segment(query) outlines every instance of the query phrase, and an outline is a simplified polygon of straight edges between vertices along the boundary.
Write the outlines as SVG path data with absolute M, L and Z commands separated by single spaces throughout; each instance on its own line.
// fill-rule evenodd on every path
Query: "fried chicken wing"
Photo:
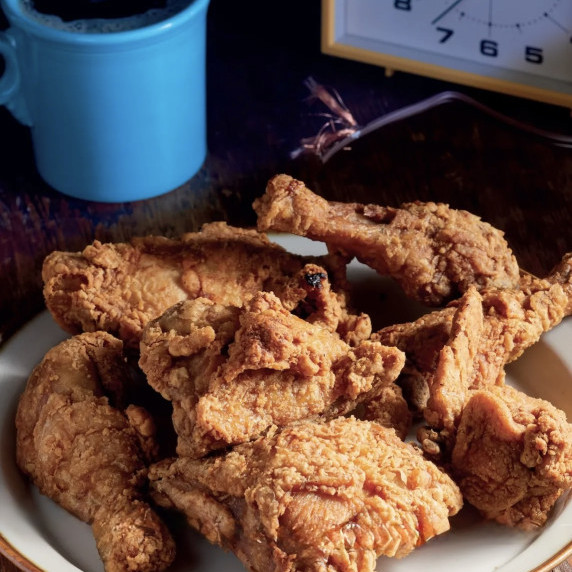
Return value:
M 258 229 L 264 231 L 272 230 L 289 232 L 327 243 L 331 251 L 339 250 L 355 257 L 381 274 L 393 277 L 410 297 L 431 306 L 438 306 L 460 295 L 471 285 L 481 288 L 492 286 L 503 288 L 517 287 L 519 280 L 519 267 L 501 232 L 469 212 L 450 208 L 444 204 L 413 202 L 397 208 L 368 204 L 329 202 L 310 191 L 303 183 L 287 175 L 277 175 L 269 181 L 264 195 L 254 201 L 253 206 L 258 216 Z
M 464 407 L 461 415 L 452 453 L 452 473 L 466 500 L 480 510 L 486 517 L 507 525 L 528 529 L 533 529 L 545 523 L 552 507 L 564 490 L 572 487 L 572 425 L 567 422 L 565 414 L 544 400 L 533 398 L 508 386 L 502 386 L 474 392 Z
M 550 271 L 545 278 L 539 278 L 527 272 L 523 272 L 521 276 L 520 288 L 526 295 L 530 295 L 541 290 L 549 289 L 549 285 L 560 284 L 568 300 L 568 303 L 564 311 L 566 315 L 572 315 L 572 252 L 564 254 L 561 259 Z
M 152 466 L 149 475 L 154 498 L 158 504 L 183 512 L 191 525 L 213 542 L 233 551 L 251 572 L 291 572 L 298 569 L 310 572 L 374 571 L 378 555 L 402 557 L 435 536 L 449 530 L 449 518 L 461 509 L 462 499 L 457 487 L 450 478 L 422 456 L 417 448 L 400 440 L 394 432 L 375 423 L 348 417 L 321 423 L 306 421 L 268 434 L 253 442 L 239 445 L 224 455 L 198 460 L 179 458 Z
M 142 336 L 140 364 L 151 386 L 173 403 L 173 422 L 178 435 L 177 454 L 184 456 L 199 457 L 214 449 L 254 439 L 273 425 L 281 427 L 301 419 L 321 417 L 329 418 L 349 412 L 362 400 L 374 396 L 397 377 L 403 365 L 404 355 L 399 349 L 386 347 L 377 342 L 364 341 L 352 348 L 333 331 L 302 319 L 288 311 L 274 294 L 261 291 L 240 308 L 218 304 L 203 298 L 181 302 L 147 325 Z
M 137 348 L 142 330 L 148 321 L 161 315 L 165 310 L 181 300 L 205 297 L 220 303 L 240 306 L 258 290 L 275 291 L 294 308 L 303 301 L 295 296 L 307 297 L 307 290 L 300 286 L 300 274 L 307 263 L 319 261 L 330 280 L 336 282 L 338 289 L 329 296 L 347 314 L 345 292 L 345 261 L 336 256 L 308 257 L 291 254 L 259 232 L 231 227 L 221 222 L 204 225 L 200 232 L 185 234 L 178 240 L 155 236 L 134 239 L 129 243 L 106 244 L 96 241 L 78 253 L 56 251 L 47 256 L 43 265 L 44 297 L 49 310 L 59 325 L 72 334 L 88 331 L 105 330 L 122 339 L 128 347 Z M 346 316 L 340 323 L 340 329 L 346 331 L 349 337 L 363 337 L 359 330 L 367 323 L 363 316 Z M 307 272 L 306 279 L 311 282 L 314 278 Z
M 32 373 L 19 402 L 16 419 L 18 467 L 38 486 L 39 490 L 76 516 L 91 525 L 106 572 L 159 572 L 167 569 L 174 557 L 174 543 L 166 527 L 144 497 L 147 463 L 153 460 L 152 423 L 140 407 L 129 407 L 126 413 L 111 404 L 120 395 L 126 374 L 121 341 L 105 332 L 83 334 L 65 341 L 50 350 Z
M 504 366 L 520 357 L 525 350 L 539 340 L 542 334 L 559 324 L 562 319 L 572 313 L 572 275 L 570 268 L 572 256 L 567 254 L 543 280 L 525 274 L 518 289 L 485 288 L 479 293 L 473 286 L 459 299 L 451 303 L 448 307 L 431 312 L 410 323 L 392 325 L 372 334 L 371 338 L 387 345 L 393 345 L 405 352 L 407 360 L 399 381 L 414 413 L 424 413 L 432 426 L 452 428 L 470 389 L 484 388 L 504 382 Z
M 529 295 L 522 291 L 487 290 L 482 295 L 472 288 L 465 294 L 453 318 L 450 338 L 440 352 L 435 373 L 430 379 L 428 403 L 424 413 L 426 419 L 431 426 L 453 430 L 470 391 L 503 384 L 505 377 L 505 365 L 520 357 L 524 351 L 538 341 L 541 335 L 561 322 L 569 306 L 569 299 L 561 284 L 556 283 Z

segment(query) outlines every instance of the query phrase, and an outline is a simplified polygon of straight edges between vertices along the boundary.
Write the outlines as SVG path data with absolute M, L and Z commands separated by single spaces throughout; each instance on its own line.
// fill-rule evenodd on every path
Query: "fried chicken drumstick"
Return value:
M 186 234 L 177 240 L 154 236 L 133 239 L 130 243 L 103 244 L 97 241 L 79 253 L 55 251 L 46 257 L 43 266 L 44 296 L 47 307 L 59 325 L 72 334 L 100 330 L 107 331 L 123 340 L 127 346 L 137 349 L 142 330 L 148 321 L 161 315 L 165 310 L 181 300 L 204 297 L 220 303 L 240 306 L 258 290 L 273 291 L 293 308 L 299 301 L 295 294 L 306 295 L 300 288 L 298 275 L 307 263 L 319 260 L 333 283 L 337 280 L 339 303 L 345 306 L 345 295 L 342 291 L 345 279 L 345 262 L 334 256 L 307 257 L 291 254 L 259 232 L 231 227 L 221 222 L 204 225 L 200 232 Z M 351 329 L 356 318 L 352 318 L 350 325 L 342 324 L 341 328 Z
M 273 293 L 260 292 L 241 308 L 216 304 L 203 298 L 181 302 L 147 325 L 142 336 L 140 364 L 150 385 L 173 403 L 173 423 L 178 436 L 177 455 L 199 457 L 210 451 L 256 438 L 273 425 L 281 427 L 302 419 L 322 417 L 329 418 L 350 412 L 361 401 L 375 396 L 394 381 L 403 365 L 404 355 L 400 350 L 383 346 L 378 342 L 364 341 L 352 348 L 334 332 L 293 315 Z
M 160 572 L 167 569 L 174 559 L 174 543 L 166 527 L 144 497 L 147 464 L 153 459 L 152 422 L 139 407 L 131 406 L 124 412 L 109 402 L 120 401 L 125 373 L 121 341 L 106 333 L 98 332 L 80 335 L 65 341 L 50 350 L 32 373 L 19 402 L 16 419 L 18 467 L 38 486 L 40 491 L 80 519 L 91 525 L 106 572 Z
M 469 212 L 451 209 L 445 204 L 413 202 L 397 208 L 351 203 L 329 202 L 310 191 L 303 183 L 287 175 L 277 175 L 269 181 L 264 195 L 254 201 L 253 207 L 258 216 L 258 228 L 262 231 L 271 230 L 289 232 L 327 243 L 330 251 L 342 251 L 355 257 L 381 274 L 393 277 L 410 297 L 430 306 L 439 306 L 463 293 L 470 286 L 508 288 L 517 286 L 519 281 L 518 265 L 501 232 Z
M 195 460 L 184 458 L 163 461 L 151 467 L 149 475 L 154 498 L 158 504 L 183 512 L 190 524 L 214 543 L 234 552 L 251 572 L 290 572 L 296 570 L 311 572 L 374 571 L 377 556 L 402 557 L 435 536 L 449 530 L 449 518 L 461 509 L 462 499 L 457 487 L 450 478 L 423 457 L 418 449 L 398 438 L 393 431 L 375 423 L 342 417 L 326 423 L 306 421 L 267 435 L 253 442 L 239 445 L 224 455 Z

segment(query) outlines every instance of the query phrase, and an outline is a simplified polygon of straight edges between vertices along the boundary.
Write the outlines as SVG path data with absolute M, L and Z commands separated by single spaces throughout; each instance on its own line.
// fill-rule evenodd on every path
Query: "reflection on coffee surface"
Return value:
M 105 33 L 126 31 L 139 28 L 162 21 L 177 13 L 189 4 L 193 0 L 20 0 L 24 12 L 33 19 L 47 26 L 72 32 L 89 33 Z

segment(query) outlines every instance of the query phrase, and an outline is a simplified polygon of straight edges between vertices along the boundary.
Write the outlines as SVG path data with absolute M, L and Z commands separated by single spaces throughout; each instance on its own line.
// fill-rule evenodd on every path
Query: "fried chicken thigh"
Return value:
M 462 499 L 457 487 L 450 478 L 420 454 L 419 450 L 399 439 L 392 430 L 373 423 L 349 417 L 322 423 L 307 421 L 268 434 L 253 442 L 240 445 L 223 455 L 199 460 L 179 458 L 152 466 L 149 475 L 154 498 L 158 504 L 183 512 L 191 525 L 213 542 L 233 551 L 251 572 L 311 572 L 374 571 L 378 555 L 402 557 L 435 536 L 449 530 L 449 518 L 461 509 Z
M 204 297 L 220 303 L 240 306 L 258 290 L 273 291 L 293 308 L 302 301 L 295 294 L 306 295 L 300 284 L 299 274 L 307 263 L 317 261 L 313 258 L 291 254 L 259 232 L 231 227 L 221 222 L 204 225 L 200 232 L 186 234 L 177 240 L 154 236 L 133 239 L 130 243 L 104 244 L 96 241 L 78 253 L 56 251 L 47 256 L 43 265 L 44 296 L 48 309 L 61 327 L 73 334 L 89 331 L 105 330 L 120 338 L 131 348 L 137 348 L 142 330 L 148 321 L 161 315 L 165 310 L 181 300 Z M 338 280 L 339 289 L 335 295 L 345 312 L 345 261 L 335 256 L 316 257 L 329 274 L 329 280 Z M 363 325 L 363 318 L 353 316 L 339 325 L 351 336 Z
M 472 393 L 462 412 L 452 453 L 452 473 L 466 500 L 480 510 L 486 517 L 511 526 L 517 526 L 524 529 L 533 529 L 545 523 L 552 507 L 564 490 L 572 487 L 572 425 L 567 422 L 565 414 L 548 402 L 533 398 L 508 386 L 502 386 Z
M 258 228 L 262 231 L 272 230 L 289 232 L 325 242 L 331 251 L 341 251 L 355 257 L 381 274 L 390 276 L 398 282 L 408 296 L 430 306 L 439 306 L 465 292 L 469 286 L 508 288 L 517 287 L 519 280 L 518 265 L 501 232 L 469 212 L 450 208 L 444 204 L 413 202 L 397 208 L 368 204 L 329 202 L 312 192 L 301 182 L 287 175 L 277 175 L 268 182 L 265 194 L 254 201 L 253 206 L 258 216 Z
M 167 569 L 174 557 L 174 543 L 166 527 L 144 497 L 147 464 L 153 460 L 153 423 L 139 407 L 130 406 L 125 413 L 111 404 L 110 400 L 119 401 L 126 375 L 121 341 L 103 332 L 83 334 L 65 341 L 50 350 L 32 373 L 19 402 L 16 419 L 18 467 L 38 486 L 39 490 L 76 516 L 91 525 L 106 572 L 159 572 Z
M 147 325 L 142 336 L 140 364 L 151 386 L 173 403 L 173 419 L 178 438 L 177 453 L 182 456 L 200 457 L 211 450 L 247 441 L 257 437 L 273 425 L 281 427 L 301 419 L 322 417 L 329 418 L 349 412 L 361 401 L 375 396 L 396 378 L 403 365 L 404 355 L 399 349 L 386 347 L 377 342 L 363 341 L 351 348 L 336 332 L 300 318 L 289 312 L 274 294 L 261 291 L 240 308 L 221 305 L 203 298 L 181 302 Z

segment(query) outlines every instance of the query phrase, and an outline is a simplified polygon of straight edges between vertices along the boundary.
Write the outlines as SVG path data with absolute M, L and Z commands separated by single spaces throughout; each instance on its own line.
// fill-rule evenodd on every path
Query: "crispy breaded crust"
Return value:
M 404 204 L 397 208 L 368 204 L 329 202 L 312 192 L 301 182 L 287 175 L 277 175 L 268 182 L 265 194 L 254 201 L 253 206 L 258 216 L 258 230 L 289 232 L 325 242 L 331 250 L 339 250 L 355 257 L 381 274 L 393 277 L 410 297 L 431 306 L 439 306 L 460 295 L 472 285 L 480 289 L 491 286 L 508 289 L 517 286 L 519 281 L 519 266 L 501 231 L 467 211 L 451 209 L 447 204 L 415 202 Z
M 280 571 L 305 570 L 309 572 L 345 570 L 373 571 L 379 555 L 402 557 L 435 536 L 449 530 L 449 518 L 462 507 L 462 498 L 454 482 L 410 444 L 405 443 L 391 430 L 372 422 L 341 417 L 326 423 L 307 421 L 270 433 L 254 442 L 240 445 L 224 455 L 197 460 L 182 457 L 152 466 L 149 475 L 154 498 L 162 506 L 182 511 L 191 525 L 212 541 L 234 552 L 251 571 Z
M 52 348 L 32 373 L 19 402 L 16 419 L 17 440 L 16 449 L 18 466 L 33 481 L 41 491 L 77 517 L 91 525 L 106 572 L 159 572 L 168 568 L 174 559 L 175 547 L 169 531 L 144 497 L 147 463 L 145 445 L 149 435 L 140 436 L 123 411 L 111 405 L 106 393 L 121 391 L 122 376 L 126 376 L 121 341 L 104 332 L 82 334 L 65 341 Z

